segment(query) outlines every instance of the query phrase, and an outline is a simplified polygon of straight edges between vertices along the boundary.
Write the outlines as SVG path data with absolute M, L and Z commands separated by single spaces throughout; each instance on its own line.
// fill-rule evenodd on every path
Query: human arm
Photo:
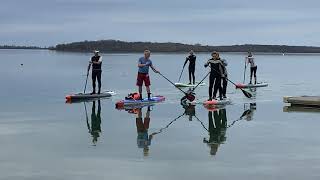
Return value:
M 102 62 L 102 56 L 100 56 L 98 61 L 97 62 L 92 60 L 92 57 L 89 62 L 91 64 L 101 64 Z
M 206 69 L 209 65 L 209 59 L 204 65 L 204 66 Z
M 99 60 L 97 62 L 93 61 L 91 62 L 94 64 L 101 64 L 102 62 L 102 56 L 100 56 Z
M 138 60 L 138 67 L 143 67 L 147 65 L 148 64 L 143 64 L 141 58 Z
M 185 66 L 189 60 L 189 57 L 186 57 L 186 59 L 183 66 L 184 68 Z
M 228 66 L 228 63 L 226 59 L 223 59 L 221 60 L 224 66 Z
M 221 77 L 225 78 L 223 77 L 225 77 L 224 70 L 224 65 L 222 61 L 219 65 L 219 70 Z

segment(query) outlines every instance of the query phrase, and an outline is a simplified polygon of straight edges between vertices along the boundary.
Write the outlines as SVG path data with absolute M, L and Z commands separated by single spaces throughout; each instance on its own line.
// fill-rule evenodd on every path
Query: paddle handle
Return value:
M 88 66 L 86 78 L 85 85 L 83 93 L 84 92 L 85 95 L 87 83 L 90 69 L 91 68 L 91 64 L 88 65 Z
M 247 68 L 246 57 L 244 63 L 245 63 L 244 66 L 244 72 L 243 79 L 243 83 L 245 83 L 246 69 Z

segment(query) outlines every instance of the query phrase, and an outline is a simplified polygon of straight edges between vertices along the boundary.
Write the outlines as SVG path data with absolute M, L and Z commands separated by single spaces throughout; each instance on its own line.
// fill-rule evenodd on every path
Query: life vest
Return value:
M 128 96 L 124 98 L 127 100 L 138 100 L 140 98 L 140 94 L 136 92 L 135 93 L 131 93 L 127 95 Z
M 92 70 L 97 71 L 101 71 L 101 65 L 103 64 L 92 64 Z M 99 56 L 93 56 L 91 59 L 92 62 L 98 62 L 101 57 Z

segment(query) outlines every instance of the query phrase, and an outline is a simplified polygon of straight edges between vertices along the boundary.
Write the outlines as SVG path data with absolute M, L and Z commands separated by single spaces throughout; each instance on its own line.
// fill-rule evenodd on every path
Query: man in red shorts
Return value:
M 137 84 L 135 84 L 139 87 L 140 99 L 144 99 L 142 97 L 142 86 L 144 81 L 148 95 L 148 99 L 150 99 L 151 95 L 150 88 L 151 82 L 150 84 L 149 71 L 149 66 L 155 73 L 159 73 L 160 72 L 156 70 L 152 64 L 152 62 L 150 59 L 150 52 L 149 50 L 145 50 L 144 53 L 144 57 L 141 57 L 138 62 L 138 67 Z

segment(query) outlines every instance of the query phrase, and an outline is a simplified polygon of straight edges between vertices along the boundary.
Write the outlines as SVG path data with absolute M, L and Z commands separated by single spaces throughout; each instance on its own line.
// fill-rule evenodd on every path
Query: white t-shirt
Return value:
M 250 65 L 250 67 L 257 67 L 257 65 L 256 64 L 253 56 L 249 57 L 247 57 L 248 61 L 248 62 Z

